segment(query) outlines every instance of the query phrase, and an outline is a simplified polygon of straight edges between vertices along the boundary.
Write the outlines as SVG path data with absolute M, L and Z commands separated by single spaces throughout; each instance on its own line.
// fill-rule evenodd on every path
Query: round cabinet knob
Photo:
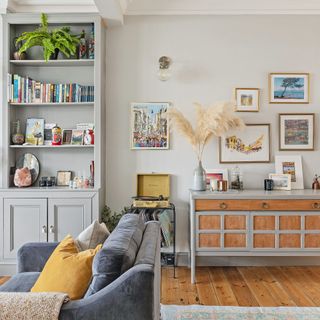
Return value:
M 49 231 L 50 233 L 54 233 L 54 226 L 50 226 Z
M 220 203 L 220 208 L 222 209 L 226 209 L 227 208 L 227 204 L 225 203 Z
M 46 226 L 42 226 L 41 232 L 45 234 L 46 232 L 47 234 L 47 227 Z
M 319 209 L 319 203 L 316 202 L 312 204 L 312 208 L 315 209 Z
M 262 203 L 262 208 L 264 209 L 268 209 L 269 208 L 269 204 L 265 202 Z

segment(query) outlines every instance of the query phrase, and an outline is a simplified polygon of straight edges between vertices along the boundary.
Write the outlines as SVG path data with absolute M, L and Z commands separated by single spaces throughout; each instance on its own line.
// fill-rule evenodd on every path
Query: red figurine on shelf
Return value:
M 60 127 L 58 126 L 56 126 L 52 128 L 52 145 L 61 145 L 62 143 L 62 131 Z

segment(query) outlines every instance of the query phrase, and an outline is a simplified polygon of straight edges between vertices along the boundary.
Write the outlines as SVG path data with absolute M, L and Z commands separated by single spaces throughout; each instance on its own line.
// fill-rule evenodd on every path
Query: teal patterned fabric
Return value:
M 316 307 L 230 307 L 208 306 L 202 306 L 196 305 L 188 306 L 166 305 L 161 305 L 161 320 L 320 320 L 320 308 Z

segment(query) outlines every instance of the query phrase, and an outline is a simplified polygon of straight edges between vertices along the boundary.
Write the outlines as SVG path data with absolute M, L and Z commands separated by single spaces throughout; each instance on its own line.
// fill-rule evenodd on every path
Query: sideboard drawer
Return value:
M 250 210 L 250 200 L 204 200 L 200 199 L 202 200 L 196 200 L 195 203 L 195 210 L 198 211 L 246 211 Z
M 250 203 L 250 210 L 255 211 L 320 211 L 320 201 L 318 200 L 250 200 L 247 201 Z

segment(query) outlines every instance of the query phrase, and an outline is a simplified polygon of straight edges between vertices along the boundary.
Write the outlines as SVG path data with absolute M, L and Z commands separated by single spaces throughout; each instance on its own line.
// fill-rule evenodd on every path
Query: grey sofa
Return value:
M 157 222 L 142 223 L 142 218 L 135 214 L 125 214 L 118 225 L 105 242 L 102 248 L 95 257 L 93 263 L 93 277 L 89 288 L 84 298 L 80 300 L 70 301 L 62 307 L 59 318 L 61 320 L 144 320 L 159 319 L 160 315 L 160 228 Z M 0 287 L 0 292 L 28 292 L 36 281 L 47 260 L 57 245 L 57 243 L 30 243 L 25 245 L 18 251 L 18 273 Z

